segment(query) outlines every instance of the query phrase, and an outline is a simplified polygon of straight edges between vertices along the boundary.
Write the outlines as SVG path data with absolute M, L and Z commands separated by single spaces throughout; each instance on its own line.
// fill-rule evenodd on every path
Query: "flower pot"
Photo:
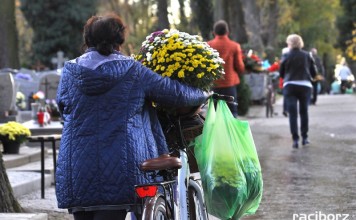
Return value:
M 19 152 L 19 150 L 21 143 L 19 142 L 7 139 L 1 139 L 1 140 L 3 147 L 3 154 L 18 154 Z

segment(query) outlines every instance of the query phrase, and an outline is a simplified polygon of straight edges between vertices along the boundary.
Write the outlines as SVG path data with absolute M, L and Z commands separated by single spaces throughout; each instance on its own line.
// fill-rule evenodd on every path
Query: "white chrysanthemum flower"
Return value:
M 147 61 L 151 61 L 152 59 L 152 54 L 149 52 L 146 53 Z
M 171 32 L 173 34 L 177 33 L 178 35 L 179 33 L 179 31 L 175 29 L 172 29 Z

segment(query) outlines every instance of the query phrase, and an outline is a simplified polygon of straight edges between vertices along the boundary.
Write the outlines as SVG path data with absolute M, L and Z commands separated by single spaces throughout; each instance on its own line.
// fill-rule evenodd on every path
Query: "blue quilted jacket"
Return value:
M 168 78 L 163 78 L 129 57 L 116 52 L 108 56 L 103 56 L 94 50 L 90 50 L 76 59 L 65 63 L 61 77 L 57 95 L 57 100 L 64 122 L 56 173 L 56 191 L 59 208 L 92 207 L 102 209 L 123 204 L 133 204 L 135 199 L 134 185 L 146 183 L 148 181 L 139 169 L 140 164 L 147 159 L 155 157 L 168 151 L 162 131 L 154 111 L 151 106 L 151 101 L 171 106 L 196 106 L 204 102 L 207 98 L 201 90 L 186 86 Z

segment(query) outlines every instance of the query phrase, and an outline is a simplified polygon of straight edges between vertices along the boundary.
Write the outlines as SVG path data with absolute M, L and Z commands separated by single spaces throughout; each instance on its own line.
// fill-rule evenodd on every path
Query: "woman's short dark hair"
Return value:
M 125 27 L 121 18 L 115 14 L 111 13 L 104 16 L 93 16 L 89 18 L 84 27 L 83 33 L 84 43 L 83 48 L 95 47 L 100 54 L 108 56 L 117 48 L 123 44 L 125 40 Z
M 223 20 L 221 20 L 217 21 L 214 25 L 214 33 L 218 35 L 224 35 L 229 32 L 228 26 L 227 22 Z

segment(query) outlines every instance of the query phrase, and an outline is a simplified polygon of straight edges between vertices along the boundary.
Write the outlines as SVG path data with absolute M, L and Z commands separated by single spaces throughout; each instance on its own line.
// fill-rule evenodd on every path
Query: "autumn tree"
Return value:
M 340 2 L 342 13 L 340 13 L 337 19 L 337 26 L 339 30 L 340 34 L 338 40 L 338 45 L 343 49 L 341 50 L 345 50 L 347 46 L 347 42 L 351 40 L 353 38 L 352 33 L 355 27 L 356 23 L 356 8 L 355 4 L 356 4 L 355 0 L 340 0 Z
M 154 9 L 153 11 L 153 6 L 156 2 L 156 0 L 143 0 L 139 1 L 119 0 L 99 0 L 98 11 L 99 14 L 103 14 L 109 11 L 113 11 L 123 18 L 126 26 L 127 33 L 127 37 L 123 46 L 121 50 L 124 54 L 129 55 L 137 53 L 140 48 L 142 43 L 147 35 L 156 29 L 154 25 L 157 20 L 157 17 Z
M 340 33 L 338 40 L 338 44 L 344 52 L 346 58 L 353 73 L 356 73 L 356 17 L 356 0 L 340 0 L 340 2 L 342 13 L 338 16 L 337 21 L 337 26 Z

